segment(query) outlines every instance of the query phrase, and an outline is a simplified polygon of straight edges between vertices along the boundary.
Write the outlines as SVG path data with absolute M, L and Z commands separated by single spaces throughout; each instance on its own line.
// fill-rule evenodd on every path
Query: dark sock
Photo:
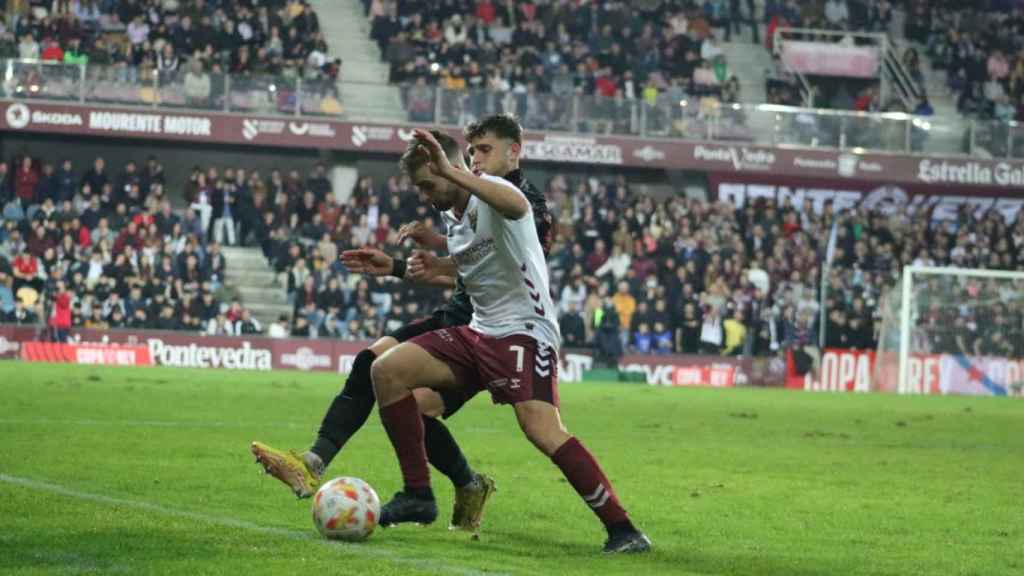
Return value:
M 466 487 L 474 481 L 474 474 L 460 448 L 446 426 L 439 419 L 423 416 L 425 448 L 428 460 L 435 468 L 450 479 L 457 488 Z
M 416 494 L 426 488 L 430 488 L 429 472 L 424 444 L 424 431 L 423 422 L 415 399 L 411 394 L 387 406 L 382 406 L 379 410 L 381 418 L 398 458 L 405 486 L 405 492 Z
M 556 450 L 552 460 L 562 471 L 568 481 L 599 518 L 609 532 L 617 529 L 629 520 L 626 512 L 621 506 L 611 484 L 592 455 L 576 438 L 572 437 Z
M 409 495 L 421 500 L 434 500 L 434 495 L 430 486 L 424 487 L 406 488 L 405 492 Z
M 322 459 L 325 469 L 346 443 L 365 423 L 372 411 L 375 401 L 370 374 L 370 368 L 377 355 L 372 350 L 364 349 L 358 353 L 353 363 L 352 369 L 341 392 L 334 398 L 322 421 L 317 438 L 310 450 Z

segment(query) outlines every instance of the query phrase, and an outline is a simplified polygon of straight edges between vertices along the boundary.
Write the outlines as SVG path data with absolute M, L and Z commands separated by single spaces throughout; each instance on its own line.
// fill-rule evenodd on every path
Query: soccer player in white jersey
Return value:
M 420 191 L 442 213 L 447 226 L 448 259 L 420 255 L 413 267 L 421 278 L 459 274 L 475 307 L 470 325 L 436 330 L 416 337 L 389 350 L 372 364 L 371 375 L 383 423 L 397 454 L 405 486 L 385 507 L 391 522 L 432 522 L 437 516 L 424 446 L 424 430 L 413 391 L 424 387 L 436 390 L 489 390 L 495 403 L 512 405 L 521 429 L 532 443 L 552 460 L 609 531 L 604 552 L 643 552 L 651 546 L 646 536 L 634 527 L 594 457 L 563 427 L 558 408 L 557 371 L 560 336 L 550 295 L 548 271 L 528 200 L 520 190 L 502 178 L 474 174 L 466 168 L 458 144 L 441 134 L 416 129 L 414 141 L 402 158 L 402 167 Z

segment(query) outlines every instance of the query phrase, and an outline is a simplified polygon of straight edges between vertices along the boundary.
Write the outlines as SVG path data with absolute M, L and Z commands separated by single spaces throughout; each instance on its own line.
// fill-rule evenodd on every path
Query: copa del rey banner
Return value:
M 851 392 L 870 392 L 875 391 L 914 395 L 1024 396 L 1024 360 L 989 357 L 976 357 L 946 354 L 912 354 L 908 360 L 906 383 L 900 385 L 898 375 L 898 356 L 894 353 L 884 353 L 881 357 L 873 351 L 826 349 L 821 354 L 817 369 L 799 375 L 792 353 L 788 354 L 786 384 L 788 388 L 812 391 Z
M 149 366 L 153 364 L 148 347 L 136 345 L 115 345 L 99 343 L 72 343 L 36 342 L 26 342 L 19 347 L 22 360 L 33 362 L 69 363 L 91 365 L 138 366 Z

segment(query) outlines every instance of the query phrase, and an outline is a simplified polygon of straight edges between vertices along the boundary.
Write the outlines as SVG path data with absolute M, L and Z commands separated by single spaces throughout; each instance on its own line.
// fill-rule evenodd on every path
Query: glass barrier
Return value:
M 971 122 L 963 118 L 956 117 L 948 118 L 933 116 L 926 117 L 913 117 L 910 122 L 911 126 L 910 143 L 909 150 L 914 153 L 951 155 L 960 155 L 969 153 L 971 149 Z
M 843 116 L 815 114 L 803 109 L 780 109 L 761 109 L 756 112 L 753 117 L 758 118 L 763 114 L 772 114 L 775 120 L 774 127 L 774 143 L 778 144 L 816 148 L 840 148 L 844 146 L 844 137 L 846 126 Z
M 976 152 L 984 152 L 996 158 L 1010 158 L 1019 159 L 1024 158 L 1024 126 L 1015 122 L 1009 123 L 992 120 L 976 122 L 972 142 L 968 145 L 968 149 L 972 149 Z
M 844 149 L 854 148 L 919 154 L 968 155 L 1024 159 L 1024 126 L 1012 122 L 974 121 L 959 117 L 919 117 L 898 113 L 865 113 L 780 106 L 724 103 L 714 96 L 696 97 L 666 91 L 650 99 L 538 92 L 533 88 L 509 90 L 486 88 L 451 90 L 421 82 L 397 87 L 409 121 L 460 126 L 494 113 L 514 113 L 528 130 L 683 139 L 694 141 L 748 142 L 760 145 Z M 0 96 L 10 99 L 31 99 L 276 115 L 341 116 L 345 111 L 337 82 L 317 77 L 301 78 L 293 74 L 267 75 L 233 75 L 212 73 L 187 63 L 175 70 L 159 70 L 149 67 L 79 65 L 25 60 L 5 60 Z
M 635 135 L 640 133 L 640 124 L 636 106 L 634 100 L 628 100 L 619 95 L 612 97 L 597 95 L 581 95 L 576 97 L 576 114 L 574 120 L 574 125 L 578 132 L 584 133 L 597 134 Z
M 337 116 L 343 114 L 342 97 L 340 89 L 336 81 L 324 78 L 306 78 L 298 82 L 298 100 L 299 112 L 304 115 L 327 116 Z
M 81 95 L 82 68 L 77 65 L 58 63 L 47 63 L 32 61 L 9 60 L 6 67 L 3 91 L 6 97 L 15 98 L 53 100 L 79 100 Z
M 1009 149 L 1010 153 L 1008 157 L 1016 159 L 1024 159 L 1024 125 L 1014 122 L 1008 126 L 1010 140 Z
M 400 86 L 403 109 L 407 112 L 409 120 L 413 122 L 450 124 L 450 122 L 443 122 L 436 115 L 438 104 L 438 99 L 444 99 L 444 91 L 437 90 L 424 82 L 419 82 L 415 84 Z
M 157 72 L 154 90 L 156 104 L 162 107 L 196 109 L 208 110 L 212 109 L 223 110 L 226 102 L 225 97 L 227 86 L 227 76 L 219 73 L 209 73 L 200 66 L 196 66 Z
M 279 75 L 232 75 L 229 80 L 227 96 L 228 100 L 227 110 L 233 112 L 241 112 L 263 114 L 274 114 L 295 115 L 298 109 L 297 78 Z
M 858 114 L 841 117 L 843 148 L 859 148 L 888 151 L 892 152 L 905 151 L 908 147 L 911 126 L 910 117 L 903 115 L 899 118 L 878 114 Z

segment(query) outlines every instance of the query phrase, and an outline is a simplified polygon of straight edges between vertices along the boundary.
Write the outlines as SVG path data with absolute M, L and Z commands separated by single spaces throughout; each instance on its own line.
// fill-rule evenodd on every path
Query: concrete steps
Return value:
M 382 60 L 382 56 L 375 42 L 370 39 L 370 23 L 363 13 L 362 3 L 358 0 L 311 0 L 310 3 L 317 12 L 321 26 L 332 55 L 337 55 L 343 59 L 340 87 L 346 118 L 359 120 L 402 122 L 408 119 L 401 103 L 400 91 L 397 87 L 387 85 L 389 68 Z
M 225 284 L 239 295 L 243 306 L 250 309 L 254 317 L 266 326 L 283 314 L 291 318 L 292 308 L 288 305 L 284 285 L 273 286 L 274 273 L 258 248 L 236 247 L 223 247 L 222 251 L 227 262 Z
M 740 83 L 740 98 L 741 102 L 758 103 L 763 103 L 767 101 L 765 84 L 766 72 L 772 68 L 772 59 L 770 53 L 763 45 L 746 42 L 720 43 L 732 75 L 736 76 Z

